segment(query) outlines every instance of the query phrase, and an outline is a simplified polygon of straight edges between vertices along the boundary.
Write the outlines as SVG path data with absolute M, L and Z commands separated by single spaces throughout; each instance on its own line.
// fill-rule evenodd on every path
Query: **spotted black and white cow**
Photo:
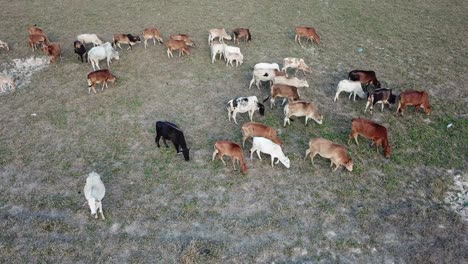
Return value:
M 230 122 L 231 116 L 233 117 L 235 123 L 238 124 L 236 120 L 236 114 L 239 113 L 243 113 L 248 112 L 249 114 L 250 121 L 253 121 L 252 118 L 255 111 L 258 110 L 261 116 L 265 115 L 264 114 L 264 109 L 265 111 L 264 105 L 258 102 L 258 98 L 255 96 L 251 96 L 247 97 L 239 97 L 229 101 L 227 104 L 228 116 Z

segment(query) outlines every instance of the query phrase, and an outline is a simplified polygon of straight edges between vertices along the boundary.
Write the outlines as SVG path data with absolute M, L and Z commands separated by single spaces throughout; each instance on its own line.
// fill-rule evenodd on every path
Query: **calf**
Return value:
M 103 91 L 105 85 L 107 89 L 108 87 L 107 83 L 111 81 L 115 87 L 115 85 L 116 77 L 110 73 L 111 72 L 107 69 L 101 69 L 103 70 L 99 70 L 91 72 L 87 75 L 88 87 L 88 94 L 90 94 L 91 89 L 93 90 L 96 95 L 95 85 L 99 83 L 103 84 L 101 85 L 101 91 Z
M 8 76 L 4 76 L 0 75 L 0 93 L 3 93 L 9 90 L 13 90 L 16 89 L 16 84 L 14 80 L 10 77 Z
M 313 162 L 314 157 L 318 154 L 322 157 L 330 159 L 331 163 L 330 162 L 330 167 L 337 166 L 332 170 L 335 171 L 342 165 L 349 171 L 353 171 L 353 162 L 351 158 L 346 154 L 346 149 L 342 146 L 326 139 L 320 138 L 310 139 L 309 145 L 309 149 L 307 149 L 304 160 L 310 155 L 311 161 L 314 166 L 314 160 Z
M 373 91 L 368 97 L 367 102 L 364 113 L 366 112 L 368 107 L 370 106 L 370 112 L 372 115 L 373 111 L 373 106 L 378 103 L 382 104 L 381 111 L 382 112 L 383 112 L 384 106 L 384 104 L 390 105 L 395 103 L 396 101 L 396 96 L 392 94 L 392 89 L 385 88 L 381 88 Z
M 299 43 L 302 47 L 301 39 L 302 37 L 306 37 L 306 45 L 309 40 L 310 40 L 312 44 L 312 39 L 317 45 L 320 44 L 320 38 L 316 32 L 315 28 L 311 27 L 303 26 L 299 26 L 295 28 L 296 33 L 295 37 L 295 41 Z
M 247 28 L 236 28 L 234 29 L 233 30 L 233 36 L 234 42 L 238 41 L 237 42 L 239 45 L 239 40 L 243 39 L 246 42 L 251 41 L 252 39 L 250 32 L 251 31 Z
M 354 93 L 354 102 L 357 94 L 358 95 L 360 96 L 358 97 L 365 98 L 365 94 L 362 89 L 361 84 L 359 81 L 342 80 L 338 83 L 337 90 L 337 91 L 334 98 L 334 103 L 339 98 L 339 94 L 344 91 L 350 93 L 349 98 L 349 100 Z
M 226 60 L 226 65 L 227 67 L 228 63 L 232 66 L 232 61 L 236 60 L 236 67 L 240 64 L 244 63 L 243 62 L 243 56 L 238 47 L 229 46 L 225 46 L 224 49 L 224 56 Z
M 297 73 L 298 70 L 302 70 L 303 74 L 305 74 L 305 72 L 311 73 L 312 72 L 311 68 L 307 65 L 305 63 L 303 59 L 293 58 L 291 58 L 287 57 L 289 58 L 284 58 L 283 62 L 283 66 L 282 70 L 283 72 L 287 72 L 287 69 L 290 68 L 295 69 L 295 73 Z
M 239 97 L 229 101 L 227 104 L 228 116 L 230 122 L 231 116 L 236 124 L 238 124 L 236 120 L 236 114 L 239 113 L 243 113 L 248 112 L 249 114 L 250 121 L 252 121 L 253 116 L 254 112 L 258 110 L 261 116 L 265 115 L 264 114 L 264 105 L 258 102 L 258 100 L 256 96 L 251 96 L 247 97 Z
M 281 146 L 283 145 L 283 143 L 281 139 L 277 136 L 277 132 L 271 127 L 255 122 L 248 122 L 244 124 L 243 124 L 241 130 L 242 128 L 243 142 L 243 148 L 245 144 L 245 141 L 250 137 L 263 137 L 269 139 L 273 142 Z
M 113 37 L 113 43 L 114 49 L 116 45 L 121 49 L 122 49 L 120 45 L 121 43 L 129 45 L 130 46 L 126 49 L 128 50 L 133 48 L 131 47 L 136 44 L 141 42 L 141 40 L 139 36 L 134 36 L 130 34 L 115 34 Z
M 163 39 L 161 34 L 159 30 L 156 28 L 148 28 L 143 31 L 144 46 L 146 50 L 147 45 L 147 41 L 150 39 L 154 39 L 153 40 L 154 47 L 156 44 L 156 40 L 160 43 L 162 44 L 163 43 Z
M 373 84 L 375 88 L 381 88 L 381 83 L 377 80 L 375 71 L 358 70 L 354 70 L 350 72 L 349 71 L 348 78 L 349 80 L 354 81 L 359 81 L 363 84 L 365 85 L 365 90 L 369 95 L 368 86 L 371 84 Z
M 29 35 L 28 40 L 29 45 L 31 48 L 33 52 L 34 52 L 37 47 L 37 45 L 44 43 L 47 43 L 47 38 L 41 35 Z
M 276 76 L 275 77 L 273 81 L 273 84 L 283 84 L 298 87 L 309 87 L 309 85 L 306 79 L 300 79 L 296 77 L 292 77 L 288 78 L 285 76 L 279 76 L 275 73 Z
M 82 62 L 84 62 L 83 57 L 87 63 L 87 55 L 86 57 L 87 50 L 85 46 L 79 41 L 78 40 L 74 42 L 74 52 L 79 55 L 80 58 Z
M 404 91 L 398 96 L 399 100 L 398 108 L 396 112 L 397 114 L 400 112 L 402 116 L 404 111 L 407 105 L 414 106 L 415 106 L 415 112 L 419 112 L 418 111 L 419 108 L 423 108 L 426 114 L 426 115 L 430 115 L 431 111 L 431 107 L 429 103 L 429 96 L 427 92 L 423 91 L 417 91 L 412 90 L 408 91 Z
M 156 121 L 156 136 L 155 141 L 159 149 L 160 145 L 159 143 L 161 136 L 166 147 L 169 147 L 166 142 L 167 139 L 172 141 L 176 149 L 177 154 L 182 153 L 184 157 L 185 161 L 189 161 L 189 148 L 187 148 L 185 139 L 182 130 L 174 124 L 166 121 Z
M 45 40 L 44 42 L 49 42 L 49 40 L 46 34 L 42 29 L 38 28 L 36 24 L 33 24 L 35 25 L 29 27 L 28 30 L 29 35 L 36 35 L 43 36 Z
M 189 35 L 185 34 L 175 34 L 170 36 L 170 39 L 177 40 L 183 40 L 187 46 L 195 47 L 196 46 L 194 42 L 190 39 Z
M 9 51 L 9 47 L 7 43 L 0 40 L 0 48 L 3 48 L 7 50 L 8 51 Z
M 233 38 L 228 34 L 227 34 L 224 28 L 216 28 L 208 30 L 209 34 L 208 38 L 208 42 L 209 46 L 210 44 L 215 38 L 219 38 L 219 42 L 224 43 L 224 39 L 230 40 Z
M 173 57 L 173 55 L 172 51 L 177 50 L 179 50 L 179 58 L 183 53 L 187 53 L 185 54 L 190 55 L 190 48 L 185 43 L 185 41 L 181 40 L 176 40 L 170 39 L 170 40 L 165 43 L 165 44 L 167 48 L 167 53 L 168 57 Z
M 352 130 L 349 136 L 348 144 L 350 143 L 351 137 L 355 139 L 356 144 L 358 144 L 358 134 L 364 137 L 373 140 L 372 145 L 375 144 L 377 152 L 380 145 L 382 145 L 386 156 L 388 159 L 390 156 L 391 148 L 389 145 L 386 127 L 376 123 L 371 120 L 359 118 L 352 119 Z
M 224 50 L 227 45 L 223 43 L 219 43 L 212 42 L 210 46 L 212 62 L 213 64 L 216 59 L 217 54 L 220 54 L 220 60 L 224 55 Z
M 273 165 L 275 158 L 279 158 L 278 159 L 275 164 L 279 164 L 277 163 L 280 162 L 287 168 L 290 168 L 290 161 L 288 157 L 286 157 L 281 148 L 278 144 L 273 143 L 271 140 L 261 137 L 254 137 L 253 140 L 253 144 L 251 149 L 250 150 L 250 158 L 253 159 L 253 153 L 256 152 L 261 161 L 261 157 L 260 152 L 262 152 L 270 155 L 271 157 L 271 167 L 275 166 Z
M 77 40 L 83 43 L 83 44 L 90 43 L 91 43 L 95 46 L 102 45 L 103 43 L 96 34 L 81 34 L 76 36 Z
M 217 154 L 219 157 L 225 166 L 226 166 L 226 162 L 223 160 L 223 156 L 227 156 L 231 157 L 234 170 L 236 170 L 236 165 L 235 167 L 236 160 L 240 163 L 241 169 L 244 174 L 247 172 L 247 167 L 244 159 L 243 152 L 242 148 L 237 144 L 233 142 L 227 141 L 217 141 L 214 146 L 214 151 L 212 157 L 213 162 Z
M 59 44 L 57 43 L 50 43 L 48 44 L 42 43 L 42 49 L 47 56 L 48 54 L 50 61 L 50 63 L 55 63 L 60 56 L 60 60 L 61 58 L 61 48 Z
M 318 111 L 317 106 L 311 103 L 303 101 L 293 101 L 295 102 L 291 102 L 284 107 L 284 112 L 285 116 L 283 125 L 285 128 L 286 124 L 286 123 L 290 124 L 290 116 L 294 116 L 298 117 L 305 116 L 305 125 L 307 125 L 307 123 L 308 119 L 312 119 L 319 124 L 322 124 L 323 120 L 323 115 L 321 115 Z
M 275 101 L 276 97 L 284 97 L 282 104 L 283 106 L 287 100 L 290 102 L 299 100 L 300 98 L 297 87 L 288 85 L 280 84 L 275 84 L 271 86 L 271 91 L 270 95 L 262 102 L 266 102 L 270 97 L 270 106 L 272 109 L 275 104 Z

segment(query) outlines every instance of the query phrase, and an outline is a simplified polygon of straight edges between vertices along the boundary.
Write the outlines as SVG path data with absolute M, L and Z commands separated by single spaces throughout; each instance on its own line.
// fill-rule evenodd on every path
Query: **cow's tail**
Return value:
M 270 99 L 270 96 L 272 95 L 268 95 L 268 97 L 263 100 L 263 104 L 264 103 L 269 99 Z
M 248 38 L 247 40 L 250 41 L 252 40 L 251 33 L 250 35 L 250 30 L 248 29 L 247 28 Z

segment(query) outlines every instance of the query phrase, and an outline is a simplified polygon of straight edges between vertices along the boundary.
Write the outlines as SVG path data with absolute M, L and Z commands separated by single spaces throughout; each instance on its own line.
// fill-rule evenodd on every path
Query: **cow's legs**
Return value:
M 160 146 L 159 142 L 161 137 L 159 134 L 158 135 L 157 133 L 155 140 L 155 144 L 156 142 L 158 149 Z
M 162 140 L 163 138 L 163 142 L 166 148 L 168 148 L 169 147 L 166 141 L 166 138 L 163 137 Z
M 216 156 L 219 151 L 215 148 L 215 149 L 212 156 L 212 160 L 213 162 Z
M 235 161 L 236 161 L 234 157 L 232 157 L 232 162 L 234 170 L 235 172 L 236 170 Z

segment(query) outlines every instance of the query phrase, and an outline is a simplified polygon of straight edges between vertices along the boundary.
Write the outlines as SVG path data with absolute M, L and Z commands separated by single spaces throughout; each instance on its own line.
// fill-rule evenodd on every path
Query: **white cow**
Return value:
M 250 121 L 252 121 L 252 118 L 255 111 L 258 110 L 261 115 L 264 115 L 264 105 L 258 102 L 258 98 L 255 96 L 251 96 L 247 97 L 239 97 L 229 101 L 227 104 L 228 116 L 230 122 L 231 116 L 232 116 L 234 120 L 235 123 L 238 124 L 236 120 L 236 114 L 239 113 L 243 113 L 248 112 L 249 114 Z
M 340 93 L 344 91 L 350 93 L 349 98 L 349 100 L 354 93 L 354 102 L 355 100 L 357 95 L 362 98 L 366 98 L 366 95 L 363 90 L 360 81 L 356 81 L 346 80 L 347 79 L 343 80 L 338 83 L 337 90 L 336 94 L 334 98 L 334 103 L 338 98 Z
M 217 43 L 214 42 L 210 44 L 211 54 L 212 62 L 213 64 L 216 59 L 217 54 L 220 54 L 220 60 L 224 55 L 224 50 L 227 45 L 226 44 L 217 42 Z
M 250 83 L 249 88 L 250 89 L 254 82 L 259 90 L 260 88 L 260 81 L 268 81 L 271 86 L 276 75 L 275 72 L 279 72 L 279 65 L 276 63 L 257 63 L 254 67 L 252 79 Z
M 297 87 L 304 87 L 308 88 L 309 86 L 308 82 L 304 79 L 300 79 L 296 77 L 292 77 L 288 78 L 285 76 L 275 76 L 275 77 L 273 80 L 273 84 L 284 84 Z
M 226 66 L 230 63 L 232 67 L 232 61 L 236 60 L 236 67 L 240 64 L 244 63 L 243 62 L 243 56 L 241 52 L 239 47 L 229 46 L 225 46 L 224 49 L 224 57 L 226 61 Z
M 271 70 L 275 69 L 279 71 L 280 69 L 278 64 L 276 63 L 257 63 L 254 67 L 254 69 L 273 69 Z
M 88 202 L 91 211 L 91 215 L 93 215 L 98 218 L 97 212 L 99 209 L 102 219 L 105 219 L 103 212 L 101 200 L 104 198 L 105 192 L 105 187 L 103 183 L 100 178 L 100 175 L 93 171 L 89 175 L 86 180 L 86 183 L 84 187 L 84 194 Z
M 81 34 L 77 36 L 77 40 L 83 43 L 93 43 L 94 46 L 102 45 L 103 43 L 96 34 Z
M 114 59 L 119 60 L 119 55 L 118 51 L 115 51 L 111 44 L 107 42 L 100 46 L 94 47 L 88 51 L 88 62 L 92 63 L 93 70 L 100 69 L 99 65 L 99 61 L 105 59 L 107 60 L 107 64 L 109 68 L 110 66 L 111 60 Z
M 279 144 L 274 143 L 270 140 L 262 137 L 253 137 L 253 145 L 251 149 L 250 150 L 250 158 L 253 159 L 253 153 L 256 151 L 259 158 L 261 161 L 261 157 L 260 152 L 262 152 L 271 155 L 271 164 L 273 168 L 274 159 L 278 157 L 278 159 L 275 164 L 279 164 L 277 163 L 280 162 L 287 168 L 290 168 L 290 162 L 289 158 L 285 156 Z
M 214 28 L 216 29 L 211 29 L 209 30 L 208 43 L 209 45 L 215 38 L 219 38 L 219 42 L 224 43 L 224 41 L 223 39 L 231 40 L 233 38 L 228 34 L 227 34 L 224 28 Z
M 307 65 L 306 64 L 302 58 L 301 59 L 288 57 L 289 58 L 284 58 L 283 62 L 283 66 L 282 71 L 285 72 L 286 72 L 288 68 L 292 68 L 295 69 L 295 73 L 297 73 L 298 70 L 302 70 L 303 74 L 305 74 L 305 72 L 312 72 L 310 67 Z

